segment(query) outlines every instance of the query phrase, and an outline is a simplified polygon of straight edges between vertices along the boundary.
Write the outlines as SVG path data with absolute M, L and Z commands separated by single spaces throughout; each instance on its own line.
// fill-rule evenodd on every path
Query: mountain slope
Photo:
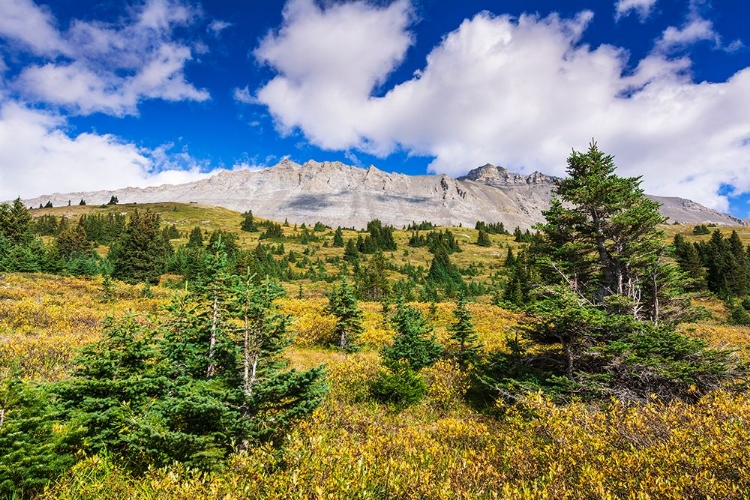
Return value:
M 542 220 L 542 211 L 548 207 L 554 185 L 554 178 L 537 172 L 524 176 L 489 164 L 475 169 L 457 180 L 445 175 L 412 176 L 386 173 L 372 166 L 367 169 L 348 166 L 338 162 L 306 162 L 303 166 L 285 159 L 274 167 L 257 171 L 244 170 L 220 173 L 210 178 L 192 183 L 144 188 L 127 188 L 118 190 L 48 195 L 26 200 L 27 205 L 34 207 L 51 201 L 55 207 L 84 200 L 89 204 L 103 204 L 116 195 L 120 203 L 147 203 L 168 201 L 204 203 L 240 211 L 251 210 L 259 217 L 294 222 L 323 222 L 333 227 L 364 227 L 368 221 L 376 218 L 398 227 L 425 220 L 441 225 L 474 225 L 476 221 L 501 222 L 511 229 L 517 226 L 525 229 Z M 743 221 L 680 198 L 651 197 L 663 204 L 662 213 L 673 221 L 689 223 L 708 223 L 739 225 Z

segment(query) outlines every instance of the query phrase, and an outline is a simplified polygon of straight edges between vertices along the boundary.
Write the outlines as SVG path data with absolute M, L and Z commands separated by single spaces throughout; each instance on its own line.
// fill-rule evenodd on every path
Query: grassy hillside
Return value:
M 470 385 L 467 373 L 447 359 L 427 369 L 428 397 L 404 411 L 373 401 L 367 386 L 382 368 L 378 350 L 392 341 L 394 333 L 380 303 L 360 302 L 364 315 L 363 351 L 349 355 L 323 346 L 334 330 L 335 318 L 326 311 L 329 282 L 304 280 L 285 284 L 288 297 L 280 300 L 281 309 L 291 317 L 290 330 L 297 338 L 286 354 L 291 366 L 302 369 L 325 363 L 330 390 L 322 405 L 275 446 L 267 444 L 234 456 L 223 469 L 208 473 L 176 465 L 134 477 L 108 456 L 88 456 L 39 496 L 43 498 L 497 498 L 746 498 L 750 487 L 750 395 L 715 391 L 694 404 L 658 401 L 628 406 L 615 401 L 590 404 L 575 400 L 560 406 L 535 393 L 511 406 L 500 402 L 493 408 L 474 407 L 464 399 Z M 147 294 L 143 286 L 115 283 L 113 293 L 105 294 L 101 277 L 86 279 L 35 274 L 6 273 L 0 276 L 0 377 L 6 381 L 14 373 L 25 380 L 48 381 L 67 377 L 79 348 L 100 338 L 104 316 L 157 314 L 180 289 L 154 285 Z M 182 237 L 171 242 L 176 246 L 185 243 L 192 227 L 238 232 L 243 248 L 255 248 L 260 234 L 239 231 L 242 214 L 222 209 L 189 204 L 164 203 L 151 205 L 79 206 L 34 210 L 33 215 L 65 215 L 72 220 L 84 214 L 152 209 L 161 215 L 163 223 L 176 225 Z M 449 228 L 464 249 L 450 258 L 463 269 L 477 269 L 468 279 L 492 285 L 492 275 L 500 270 L 508 248 L 519 248 L 511 235 L 491 235 L 491 247 L 476 246 L 478 232 L 472 228 Z M 682 331 L 717 346 L 732 346 L 750 360 L 750 327 L 728 326 L 723 302 L 706 296 L 696 300 L 712 312 L 712 317 L 681 325 Z M 487 294 L 468 306 L 485 352 L 506 350 L 523 315 L 498 308 Z M 334 227 L 317 233 L 322 241 L 307 244 L 283 239 L 285 250 L 320 258 L 331 273 L 337 272 L 338 264 L 328 261 L 343 255 L 343 248 L 331 247 Z M 429 267 L 432 256 L 426 249 L 406 246 L 412 232 L 399 230 L 395 234 L 398 250 L 386 253 L 391 264 Z M 439 341 L 448 342 L 455 303 L 413 303 L 427 317 Z M 666 239 L 679 232 L 691 240 L 707 237 L 692 235 L 692 227 L 668 226 Z M 301 233 L 301 227 L 283 226 L 285 237 Z M 750 231 L 743 228 L 743 242 L 750 243 Z M 344 241 L 360 233 L 344 230 Z M 392 281 L 401 275 L 392 270 L 387 273 Z M 303 298 L 297 298 L 301 282 Z

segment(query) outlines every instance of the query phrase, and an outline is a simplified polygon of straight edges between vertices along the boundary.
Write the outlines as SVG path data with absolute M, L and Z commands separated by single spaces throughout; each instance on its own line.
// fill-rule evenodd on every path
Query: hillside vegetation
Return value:
M 474 228 L 439 228 L 418 220 L 409 228 L 389 228 L 374 220 L 365 231 L 260 220 L 250 214 L 191 204 L 74 206 L 37 209 L 6 205 L 0 217 L 0 495 L 48 498 L 744 498 L 750 490 L 750 397 L 746 389 L 746 363 L 750 356 L 750 246 L 745 228 L 663 226 L 638 188 L 638 180 L 615 177 L 611 159 L 593 147 L 569 158 L 570 183 L 557 185 L 563 203 L 553 205 L 537 235 L 485 221 Z M 608 213 L 600 226 L 587 212 L 593 205 Z

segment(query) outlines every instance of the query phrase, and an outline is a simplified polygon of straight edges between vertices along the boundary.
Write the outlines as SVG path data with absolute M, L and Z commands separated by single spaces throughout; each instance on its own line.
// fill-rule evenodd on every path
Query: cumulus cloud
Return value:
M 0 4 L 0 37 L 48 61 L 25 67 L 10 87 L 26 99 L 64 107 L 77 113 L 86 114 L 101 112 L 119 116 L 136 114 L 138 104 L 142 99 L 184 100 L 205 101 L 210 97 L 207 91 L 197 88 L 185 79 L 184 68 L 192 58 L 193 50 L 188 42 L 174 40 L 174 28 L 192 25 L 201 13 L 179 0 L 149 0 L 139 8 L 131 10 L 128 18 L 116 25 L 93 21 L 89 22 L 74 20 L 66 31 L 58 30 L 52 16 L 46 8 L 35 5 L 31 0 L 8 0 Z
M 170 154 L 169 145 L 153 150 L 144 149 L 122 141 L 111 135 L 84 133 L 71 138 L 66 132 L 64 119 L 57 114 L 34 110 L 17 103 L 5 103 L 0 108 L 0 196 L 0 200 L 8 200 L 17 197 L 33 197 L 45 193 L 80 191 L 187 182 L 209 176 L 203 170 L 204 165 L 196 161 L 185 152 Z
M 615 16 L 616 20 L 628 15 L 632 12 L 636 12 L 643 23 L 650 15 L 657 1 L 658 0 L 618 0 L 615 5 Z
M 662 51 L 668 51 L 685 47 L 701 41 L 712 41 L 718 47 L 721 43 L 721 38 L 714 30 L 713 23 L 709 20 L 703 18 L 696 14 L 689 16 L 687 22 L 681 27 L 677 27 L 671 26 L 664 30 L 661 37 L 656 44 L 656 49 Z
M 324 10 L 313 0 L 290 0 L 283 11 L 283 25 L 279 30 L 268 34 L 254 52 L 256 59 L 275 68 L 280 74 L 258 91 L 257 100 L 268 106 L 283 133 L 296 126 L 303 126 L 307 136 L 317 144 L 325 148 L 342 149 L 358 144 L 362 136 L 357 124 L 363 117 L 357 115 L 373 88 L 383 83 L 391 72 L 402 60 L 414 39 L 407 29 L 412 19 L 412 7 L 406 0 L 399 0 L 379 9 L 361 1 L 334 5 Z
M 276 70 L 276 76 L 254 93 L 258 103 L 267 106 L 282 133 L 298 129 L 317 147 L 339 150 L 360 150 L 383 157 L 397 150 L 435 157 L 429 167 L 432 172 L 459 175 L 488 161 L 522 171 L 538 170 L 562 176 L 571 147 L 582 150 L 594 136 L 603 150 L 615 154 L 621 175 L 644 175 L 644 187 L 653 194 L 683 196 L 726 211 L 727 199 L 719 193 L 722 185 L 731 184 L 737 192 L 750 192 L 750 124 L 743 110 L 750 109 L 750 68 L 740 71 L 724 83 L 693 83 L 690 59 L 656 49 L 632 68 L 626 50 L 608 45 L 593 47 L 580 43 L 582 33 L 593 20 L 590 11 L 572 17 L 523 15 L 518 18 L 481 13 L 465 21 L 431 50 L 424 65 L 413 78 L 387 89 L 377 88 L 400 63 L 413 40 L 409 29 L 411 18 L 409 3 L 397 2 L 385 8 L 359 2 L 320 8 L 311 0 L 292 0 L 285 9 L 282 27 L 265 37 L 255 52 L 256 58 Z M 710 32 L 685 25 L 682 34 L 668 32 L 658 44 L 686 43 Z

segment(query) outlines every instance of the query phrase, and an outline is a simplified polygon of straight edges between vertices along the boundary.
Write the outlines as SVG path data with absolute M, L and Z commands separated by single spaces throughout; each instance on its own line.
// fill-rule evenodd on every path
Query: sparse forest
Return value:
M 106 206 L 77 205 L 29 210 L 20 200 L 0 206 L 0 497 L 30 498 L 745 498 L 750 488 L 750 396 L 747 391 L 750 326 L 750 231 L 744 228 L 668 225 L 640 188 L 640 179 L 617 176 L 614 160 L 592 143 L 588 151 L 572 153 L 544 222 L 531 229 L 507 229 L 501 222 L 477 221 L 475 228 L 437 227 L 427 220 L 398 229 L 373 219 L 364 230 L 326 227 L 322 222 L 278 222 L 228 210 L 171 203 L 132 206 L 114 199 Z

